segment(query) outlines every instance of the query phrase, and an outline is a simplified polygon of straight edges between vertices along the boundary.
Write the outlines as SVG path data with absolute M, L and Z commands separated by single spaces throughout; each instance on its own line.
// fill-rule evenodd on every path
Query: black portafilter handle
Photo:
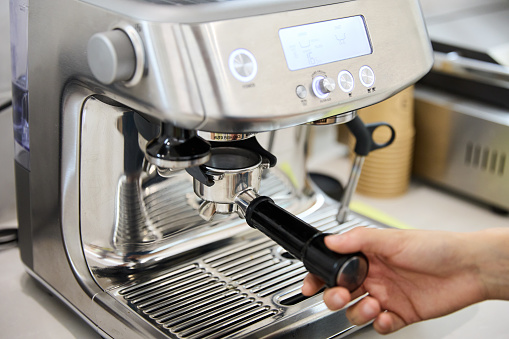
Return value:
M 368 273 L 368 261 L 363 253 L 340 254 L 330 250 L 325 246 L 324 239 L 326 235 L 287 211 L 276 205 L 270 197 L 259 196 L 250 203 L 246 210 L 245 218 L 249 225 L 259 230 L 277 243 L 295 257 L 301 260 L 308 271 L 322 279 L 328 287 L 341 286 L 352 292 L 361 286 Z

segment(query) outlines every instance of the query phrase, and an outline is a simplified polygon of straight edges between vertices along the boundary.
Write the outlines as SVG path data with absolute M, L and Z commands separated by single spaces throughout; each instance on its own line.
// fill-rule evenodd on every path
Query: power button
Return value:
M 238 80 L 242 82 L 249 82 L 253 80 L 256 76 L 258 69 L 257 62 L 253 54 L 249 51 L 245 49 L 237 49 L 230 54 L 229 61 L 229 65 L 230 71 L 234 77 Z

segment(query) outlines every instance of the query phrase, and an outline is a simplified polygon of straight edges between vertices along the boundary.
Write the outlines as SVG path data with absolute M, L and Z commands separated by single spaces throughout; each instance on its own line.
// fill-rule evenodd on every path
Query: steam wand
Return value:
M 395 139 L 396 135 L 394 128 L 386 123 L 376 123 L 365 125 L 359 116 L 357 115 L 354 119 L 346 123 L 347 126 L 356 139 L 356 143 L 354 151 L 356 154 L 351 170 L 349 179 L 343 195 L 341 201 L 340 207 L 337 215 L 337 219 L 340 224 L 346 222 L 350 211 L 350 204 L 353 194 L 356 190 L 362 169 L 366 156 L 372 151 L 384 148 L 392 144 Z M 380 144 L 376 143 L 373 139 L 373 134 L 376 129 L 383 126 L 390 128 L 391 134 L 390 138 L 386 143 Z

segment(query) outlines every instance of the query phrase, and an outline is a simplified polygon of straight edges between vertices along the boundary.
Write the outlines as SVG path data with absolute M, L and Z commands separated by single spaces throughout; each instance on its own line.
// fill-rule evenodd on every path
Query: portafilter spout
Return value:
M 276 205 L 271 198 L 257 195 L 262 172 L 267 166 L 259 155 L 248 150 L 226 147 L 213 149 L 211 159 L 203 167 L 205 173 L 213 178 L 214 182 L 213 186 L 207 186 L 195 179 L 194 183 L 195 193 L 204 200 L 202 210 L 214 210 L 213 205 L 224 206 L 224 204 L 234 206 L 230 208 L 220 207 L 221 211 L 237 212 L 253 228 L 257 229 L 276 242 L 297 259 L 301 260 L 308 271 L 321 278 L 328 287 L 341 286 L 353 291 L 360 287 L 368 273 L 368 262 L 364 254 L 360 253 L 346 254 L 341 254 L 331 251 L 325 246 L 324 239 L 326 235 L 296 216 Z M 240 167 L 245 166 L 245 170 Z

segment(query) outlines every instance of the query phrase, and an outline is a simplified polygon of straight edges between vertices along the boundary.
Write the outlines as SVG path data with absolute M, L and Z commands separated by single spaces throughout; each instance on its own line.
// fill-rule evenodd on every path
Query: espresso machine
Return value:
M 369 134 L 378 126 L 364 126 L 355 110 L 380 102 L 416 82 L 432 67 L 432 54 L 418 0 L 109 0 L 56 0 L 29 2 L 13 9 L 27 15 L 26 60 L 13 60 L 26 66 L 26 75 L 14 76 L 15 114 L 24 124 L 24 134 L 17 133 L 16 176 L 20 250 L 28 272 L 106 338 L 266 338 L 304 336 L 323 338 L 346 335 L 355 330 L 341 312 L 328 311 L 319 294 L 306 299 L 300 292 L 303 277 L 310 271 L 321 277 L 328 286 L 340 285 L 353 290 L 361 284 L 369 268 L 363 253 L 342 256 L 329 251 L 323 244 L 324 235 L 377 224 L 347 211 L 350 189 L 341 203 L 326 196 L 306 177 L 305 164 L 308 125 L 347 123 L 355 135 Z M 360 156 L 353 171 L 351 189 L 364 159 L 359 141 Z M 384 145 L 367 145 L 368 151 Z M 20 40 L 13 47 L 23 50 Z

